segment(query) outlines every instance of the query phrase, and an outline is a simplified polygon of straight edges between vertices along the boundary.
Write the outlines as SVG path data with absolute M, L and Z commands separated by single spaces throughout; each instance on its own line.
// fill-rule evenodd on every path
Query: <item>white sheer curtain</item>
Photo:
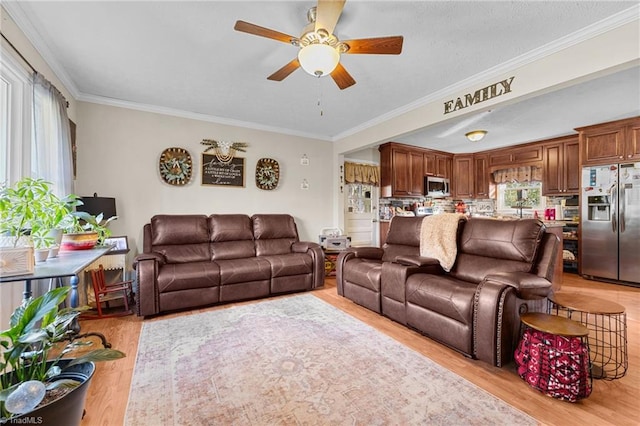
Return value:
M 60 197 L 65 196 L 74 192 L 73 184 L 72 151 L 66 99 L 54 86 L 39 73 L 34 73 L 33 96 L 33 106 L 34 110 L 33 119 L 34 123 L 31 156 L 31 175 L 45 180 L 53 184 L 53 192 Z

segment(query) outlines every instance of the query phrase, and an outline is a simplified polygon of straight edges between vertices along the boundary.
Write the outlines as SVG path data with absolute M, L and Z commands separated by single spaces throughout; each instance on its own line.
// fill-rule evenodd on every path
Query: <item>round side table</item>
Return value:
M 573 402 L 588 397 L 592 390 L 592 378 L 590 372 L 590 365 L 588 340 L 589 330 L 581 324 L 568 318 L 542 313 L 528 313 L 521 316 L 523 332 L 514 356 L 518 374 L 532 387 L 552 397 Z
M 608 380 L 613 380 L 623 377 L 626 373 L 628 366 L 627 339 L 627 328 L 625 307 L 617 303 L 587 295 L 559 292 L 549 296 L 548 313 L 564 316 L 585 325 L 589 331 L 589 341 L 593 378 Z

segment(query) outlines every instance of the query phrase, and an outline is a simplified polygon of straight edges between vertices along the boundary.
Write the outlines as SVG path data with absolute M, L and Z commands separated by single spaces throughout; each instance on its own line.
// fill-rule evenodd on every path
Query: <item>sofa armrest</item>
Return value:
M 408 256 L 404 255 L 402 256 L 398 256 L 395 258 L 395 262 L 406 266 L 414 266 L 421 267 L 433 265 L 439 265 L 439 261 L 434 258 L 418 256 Z
M 546 279 L 531 273 L 521 272 L 503 272 L 488 275 L 485 277 L 485 281 L 492 282 L 513 287 L 516 291 L 518 297 L 525 300 L 540 299 L 547 297 L 552 289 L 552 283 Z
M 312 288 L 318 288 L 324 286 L 325 272 L 325 258 L 324 253 L 320 245 L 316 243 L 303 241 L 301 242 L 294 242 L 291 247 L 292 253 L 306 253 L 312 258 L 313 266 Z
M 382 248 L 374 247 L 352 247 L 346 250 L 354 254 L 354 257 L 361 258 L 381 260 L 384 254 L 384 250 Z
M 166 263 L 166 259 L 164 255 L 154 252 L 150 252 L 152 253 L 142 253 L 138 255 L 135 257 L 133 265 L 134 269 L 136 269 L 138 263 L 147 260 L 152 260 L 157 261 L 160 265 L 164 265 Z
M 321 246 L 319 244 L 312 242 L 301 241 L 299 242 L 294 242 L 291 247 L 292 252 L 297 253 L 305 253 L 310 250 L 313 249 L 317 249 L 315 248 L 321 249 Z
M 135 292 L 136 304 L 136 308 L 138 316 L 144 316 L 153 315 L 159 313 L 159 297 L 157 285 L 157 279 L 159 271 L 159 267 L 164 263 L 164 258 L 159 255 L 155 255 L 151 253 L 137 255 L 134 265 L 135 265 L 138 289 Z

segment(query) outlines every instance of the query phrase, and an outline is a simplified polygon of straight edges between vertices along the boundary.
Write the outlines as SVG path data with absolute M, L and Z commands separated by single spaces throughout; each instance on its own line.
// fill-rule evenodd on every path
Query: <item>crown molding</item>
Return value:
M 256 123 L 220 117 L 161 106 L 126 101 L 118 99 L 86 94 L 81 93 L 76 99 L 80 101 L 122 108 L 189 119 L 256 130 L 299 137 L 319 140 L 329 142 L 333 141 L 326 136 L 303 132 Z
M 74 82 L 57 59 L 56 59 L 48 45 L 42 36 L 28 18 L 24 10 L 21 2 L 15 1 L 4 1 L 2 6 L 7 12 L 16 24 L 56 76 L 76 100 L 81 93 Z

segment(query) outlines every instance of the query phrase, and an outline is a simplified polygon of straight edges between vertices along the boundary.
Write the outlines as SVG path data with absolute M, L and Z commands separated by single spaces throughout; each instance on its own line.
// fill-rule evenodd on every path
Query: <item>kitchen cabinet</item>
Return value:
M 640 160 L 640 117 L 636 117 L 630 119 L 620 120 L 576 129 L 579 133 L 579 141 L 581 149 L 581 165 L 604 165 L 612 163 L 619 163 L 629 161 L 636 161 Z
M 475 188 L 474 179 L 475 175 L 474 166 L 474 155 L 454 155 L 453 162 L 452 197 L 459 199 L 467 199 L 474 198 Z
M 381 183 L 381 197 L 422 197 L 424 189 L 424 163 L 423 152 L 418 149 L 413 149 L 407 145 L 390 142 L 379 146 L 380 155 L 381 173 L 380 177 Z
M 450 178 L 452 174 L 452 161 L 453 155 L 445 153 L 393 142 L 389 142 L 379 146 L 380 162 L 381 197 L 424 197 L 424 176 L 428 174 Z
M 475 198 L 489 198 L 490 175 L 488 163 L 488 154 L 474 154 L 474 178 Z
M 423 152 L 424 162 L 424 173 L 430 175 L 448 178 L 452 178 L 452 160 L 453 156 L 450 154 L 431 152 Z
M 454 155 L 453 160 L 453 176 L 452 180 L 453 194 L 453 198 L 488 198 L 489 194 L 489 184 L 490 176 L 488 166 L 488 154 L 465 154 L 463 155 Z
M 533 144 L 522 145 L 516 148 L 512 147 L 493 150 L 489 152 L 489 168 L 493 171 L 503 168 L 508 168 L 528 165 L 535 166 L 541 166 L 543 158 L 542 147 L 538 142 Z
M 569 195 L 578 194 L 580 189 L 579 141 L 577 135 L 553 139 L 543 145 L 543 183 L 542 188 L 544 196 L 561 195 Z

